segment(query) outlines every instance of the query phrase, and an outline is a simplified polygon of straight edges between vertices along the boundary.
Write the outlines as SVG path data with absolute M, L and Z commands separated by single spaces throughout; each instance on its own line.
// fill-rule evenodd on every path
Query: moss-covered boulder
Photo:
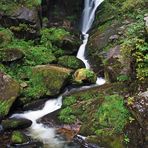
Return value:
M 62 67 L 51 65 L 41 65 L 34 67 L 32 71 L 32 75 L 31 75 L 29 87 L 26 91 L 25 95 L 29 97 L 36 98 L 37 98 L 45 96 L 54 96 L 59 94 L 61 89 L 68 83 L 69 78 L 72 71 L 73 70 Z
M 10 130 L 21 129 L 30 127 L 32 123 L 32 121 L 27 119 L 22 118 L 16 119 L 18 118 L 9 118 L 11 119 L 2 120 L 1 124 L 4 130 Z
M 124 128 L 129 121 L 128 122 L 129 116 L 129 112 L 126 108 L 124 104 L 124 97 L 121 95 L 128 92 L 127 91 L 126 86 L 120 83 L 118 84 L 108 84 L 100 86 L 94 87 L 80 91 L 74 92 L 63 98 L 63 105 L 61 111 L 60 109 L 59 117 L 60 121 L 61 121 L 68 124 L 79 123 L 81 124 L 80 132 L 79 133 L 86 136 L 94 136 L 97 138 L 88 137 L 89 141 L 90 142 L 99 144 L 101 146 L 106 147 L 110 147 L 119 146 L 118 145 L 122 147 L 123 133 Z
M 63 56 L 58 59 L 58 64 L 68 68 L 75 69 L 84 68 L 85 66 L 85 64 L 79 59 L 74 56 Z
M 74 74 L 73 75 L 73 81 L 79 84 L 86 83 L 93 83 L 91 84 L 96 83 L 97 78 L 96 74 L 92 71 L 88 69 L 82 68 L 77 70 L 76 70 Z
M 1 72 L 0 73 L 0 116 L 6 116 L 8 114 L 11 107 L 15 101 L 19 94 L 20 87 L 18 83 L 13 79 L 9 76 Z
M 8 27 L 13 31 L 16 36 L 22 38 L 33 39 L 38 36 L 38 30 L 39 30 L 41 26 L 41 22 L 38 10 L 41 1 L 35 1 L 33 2 L 28 0 L 26 1 L 13 1 L 5 0 L 7 1 L 2 0 L 0 3 L 0 14 L 1 12 L 0 22 L 1 26 Z
M 13 37 L 13 33 L 8 29 L 0 28 L 0 47 L 5 47 L 7 44 L 11 42 Z
M 29 140 L 29 138 L 23 133 L 19 131 L 14 131 L 12 134 L 11 139 L 11 143 L 14 144 L 20 144 L 27 143 Z
M 24 57 L 24 53 L 19 49 L 15 48 L 5 48 L 7 49 L 3 48 L 5 49 L 0 49 L 0 62 L 10 62 L 14 61 L 19 60 Z

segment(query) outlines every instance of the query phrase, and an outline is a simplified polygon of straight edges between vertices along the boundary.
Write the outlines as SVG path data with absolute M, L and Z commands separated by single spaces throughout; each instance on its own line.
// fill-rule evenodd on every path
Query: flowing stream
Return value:
M 43 109 L 35 111 L 28 111 L 21 114 L 16 114 L 12 115 L 12 117 L 21 118 L 26 118 L 32 121 L 33 123 L 29 129 L 28 130 L 29 134 L 28 135 L 35 139 L 37 139 L 43 142 L 46 148 L 62 148 L 63 146 L 66 148 L 65 141 L 61 140 L 56 136 L 56 132 L 54 128 L 51 128 L 47 127 L 41 123 L 37 123 L 37 120 L 44 116 L 61 108 L 62 104 L 62 96 L 68 92 L 65 92 L 58 97 L 59 98 L 52 99 L 46 102 L 43 108 Z M 83 38 L 83 42 L 79 49 L 77 56 L 77 58 L 81 59 L 84 62 L 87 69 L 90 69 L 90 65 L 85 57 L 85 51 L 89 36 L 88 32 L 91 27 L 95 17 L 95 13 L 98 7 L 104 0 L 85 0 L 84 8 L 82 16 L 82 21 L 81 30 Z M 105 83 L 105 80 L 102 78 L 97 78 L 96 85 L 101 85 Z M 91 87 L 93 86 L 82 87 L 81 89 Z

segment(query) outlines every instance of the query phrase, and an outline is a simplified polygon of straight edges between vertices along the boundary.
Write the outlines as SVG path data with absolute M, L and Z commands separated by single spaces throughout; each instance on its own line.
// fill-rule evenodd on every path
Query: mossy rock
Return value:
M 68 68 L 75 69 L 84 68 L 85 66 L 85 64 L 79 59 L 74 56 L 63 56 L 58 59 L 58 64 Z
M 63 98 L 63 105 L 61 110 L 59 114 L 59 118 L 62 122 L 70 124 L 75 123 L 77 123 L 77 121 L 80 121 L 81 125 L 80 131 L 79 133 L 86 136 L 93 135 L 100 137 L 99 136 L 114 136 L 119 134 L 119 135 L 123 133 L 124 128 L 129 121 L 128 122 L 129 117 L 129 113 L 124 104 L 124 99 L 121 94 L 124 93 L 122 92 L 127 93 L 127 90 L 123 87 L 127 87 L 122 84 L 106 84 L 102 86 L 99 86 L 80 91 L 74 92 Z
M 68 83 L 72 70 L 62 67 L 51 65 L 40 65 L 35 67 L 34 66 L 30 80 L 30 84 L 29 85 L 30 87 L 26 90 L 25 95 L 27 95 L 28 97 L 37 98 L 35 99 L 45 96 L 53 96 L 58 95 L 63 87 Z
M 13 33 L 8 29 L 0 28 L 0 47 L 5 47 L 7 44 L 11 42 L 13 37 Z
M 75 82 L 79 84 L 86 83 L 92 83 L 92 84 L 96 83 L 97 78 L 96 74 L 92 71 L 88 69 L 82 68 L 77 70 L 76 70 L 73 76 L 74 83 Z
M 19 131 L 14 131 L 12 134 L 11 139 L 11 143 L 14 144 L 20 144 L 27 143 L 29 140 L 29 138 L 23 133 Z
M 30 1 L 32 0 L 22 1 L 13 1 L 5 0 L 7 1 L 2 0 L 1 2 L 0 0 L 0 13 L 1 11 L 0 25 L 9 28 L 11 28 L 12 32 L 19 38 L 28 39 L 34 39 L 37 37 L 39 37 L 39 30 L 41 27 L 41 22 L 38 10 L 41 3 L 41 1 L 40 0 Z
M 0 116 L 6 116 L 9 112 L 11 107 L 15 101 L 19 94 L 20 88 L 19 84 L 13 79 L 9 76 L 1 72 L 0 73 Z
M 32 123 L 32 121 L 27 119 L 22 118 L 16 119 L 18 118 L 9 118 L 11 119 L 2 120 L 2 123 L 1 124 L 4 130 L 10 130 L 21 129 L 30 127 Z
M 22 59 L 24 57 L 24 53 L 19 49 L 15 48 L 8 48 L 4 49 L 0 49 L 0 61 L 3 62 L 10 62 Z

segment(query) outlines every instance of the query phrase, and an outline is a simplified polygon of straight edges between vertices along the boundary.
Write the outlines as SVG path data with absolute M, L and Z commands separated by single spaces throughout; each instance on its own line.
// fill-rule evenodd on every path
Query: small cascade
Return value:
M 37 120 L 44 116 L 61 108 L 62 104 L 62 97 L 66 92 L 62 94 L 58 97 L 58 98 L 47 101 L 44 106 L 43 109 L 35 111 L 28 111 L 21 114 L 15 114 L 10 117 L 14 118 L 12 117 L 19 118 L 26 118 L 32 121 L 33 122 L 32 126 L 28 129 L 29 134 L 28 135 L 35 139 L 37 139 L 43 142 L 46 148 L 57 148 L 68 147 L 64 145 L 65 141 L 63 141 L 60 139 L 56 137 L 56 130 L 53 128 L 51 128 L 47 127 L 40 123 L 37 123 Z M 104 0 L 85 0 L 85 7 L 83 13 L 82 23 L 81 30 L 83 38 L 83 42 L 79 49 L 77 56 L 80 59 L 84 62 L 87 69 L 90 69 L 90 65 L 85 57 L 85 51 L 89 36 L 87 33 L 89 30 L 94 20 L 95 14 L 95 12 L 97 8 L 103 1 Z M 101 85 L 105 83 L 105 80 L 102 78 L 97 78 L 96 85 Z M 95 85 L 91 86 L 85 86 L 79 89 L 84 89 L 89 88 L 94 86 Z M 84 139 L 86 138 L 79 135 L 82 139 Z

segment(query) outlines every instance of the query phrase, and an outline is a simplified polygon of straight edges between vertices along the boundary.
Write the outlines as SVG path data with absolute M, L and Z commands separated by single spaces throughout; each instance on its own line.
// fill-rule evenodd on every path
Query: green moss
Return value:
M 104 134 L 103 135 L 107 134 L 106 133 L 106 129 L 108 130 L 109 134 L 115 133 L 119 133 L 122 132 L 123 129 L 127 122 L 128 118 L 128 112 L 126 108 L 124 106 L 123 98 L 121 96 L 117 95 L 112 95 L 108 96 L 105 96 L 105 99 L 101 106 L 99 107 L 97 112 L 96 115 L 96 119 L 98 119 L 98 125 L 99 129 L 94 132 L 98 135 Z
M 8 29 L 0 28 L 0 47 L 4 47 L 9 43 L 12 41 L 13 37 L 13 33 Z
M 10 14 L 11 14 L 19 8 L 23 6 L 25 6 L 29 8 L 31 8 L 36 7 L 41 5 L 41 0 L 20 0 L 22 1 L 18 0 L 1 0 L 0 3 L 0 10 L 5 12 L 5 13 L 9 15 Z
M 14 131 L 12 134 L 11 141 L 13 144 L 22 144 L 28 142 L 28 138 L 22 133 L 18 131 Z
M 33 71 L 30 76 L 30 80 L 28 84 L 29 86 L 25 92 L 24 91 L 25 96 L 33 98 L 38 98 L 42 96 L 52 96 L 57 95 L 65 84 L 68 79 L 71 72 L 71 70 L 59 67 L 48 65 L 46 66 L 40 66 L 33 69 Z
M 96 74 L 92 71 L 88 69 L 83 68 L 76 70 L 76 71 L 73 76 L 74 83 L 75 82 L 79 84 L 83 83 L 84 82 L 92 83 L 92 84 L 96 82 L 97 78 Z
M 42 29 L 41 32 L 41 44 L 48 48 L 50 48 L 54 45 L 60 44 L 62 43 L 64 38 L 69 35 L 71 34 L 67 31 L 61 28 L 48 28 L 50 29 L 44 28 L 46 29 Z
M 32 65 L 45 64 L 54 62 L 56 59 L 54 55 L 52 54 L 51 50 L 50 50 L 43 46 L 35 46 L 32 41 L 16 40 L 14 40 L 14 41 L 6 47 L 11 48 L 18 48 L 23 51 L 25 55 L 25 59 L 24 63 L 28 65 Z
M 85 67 L 84 63 L 80 60 L 78 59 L 74 56 L 63 56 L 58 59 L 58 64 L 69 68 L 76 69 L 82 68 Z
M 71 107 L 67 107 L 63 109 L 60 113 L 59 119 L 63 121 L 65 123 L 70 123 L 68 124 L 73 123 L 76 121 L 76 116 L 74 116 L 74 112 Z
M 13 99 L 5 100 L 0 100 L 0 116 L 4 117 L 5 116 L 9 113 L 10 108 L 12 105 L 15 99 L 11 98 Z

